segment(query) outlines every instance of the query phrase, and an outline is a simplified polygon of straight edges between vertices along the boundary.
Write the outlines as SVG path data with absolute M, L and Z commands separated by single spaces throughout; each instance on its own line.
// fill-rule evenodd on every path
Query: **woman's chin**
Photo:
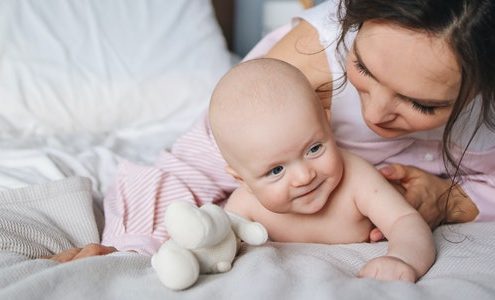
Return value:
M 406 130 L 391 128 L 387 128 L 368 123 L 366 123 L 369 128 L 376 134 L 381 137 L 386 138 L 394 138 L 402 136 L 407 134 L 410 132 L 404 131 Z

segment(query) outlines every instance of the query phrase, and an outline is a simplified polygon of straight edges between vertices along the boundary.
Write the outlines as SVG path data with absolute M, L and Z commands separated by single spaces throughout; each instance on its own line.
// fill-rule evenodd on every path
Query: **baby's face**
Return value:
M 342 178 L 343 166 L 341 155 L 332 137 L 327 119 L 324 113 L 320 113 L 311 108 L 302 109 L 296 106 L 290 109 L 285 109 L 283 113 L 274 114 L 269 117 L 260 117 L 252 121 L 251 134 L 243 135 L 239 143 L 248 146 L 237 153 L 239 160 L 236 170 L 249 190 L 253 193 L 264 207 L 271 211 L 278 213 L 291 213 L 310 214 L 318 212 L 326 204 L 330 194 L 336 187 Z

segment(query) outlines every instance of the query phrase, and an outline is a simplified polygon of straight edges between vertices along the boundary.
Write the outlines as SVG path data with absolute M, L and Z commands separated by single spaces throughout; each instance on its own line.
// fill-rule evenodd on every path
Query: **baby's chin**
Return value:
M 283 214 L 299 214 L 308 215 L 317 213 L 322 210 L 325 205 L 327 201 L 322 201 L 318 199 L 313 199 L 306 202 L 296 200 L 288 207 L 284 209 L 279 209 L 279 210 L 272 208 L 264 207 L 268 210 L 274 213 Z
M 328 201 L 328 196 L 322 195 L 316 195 L 313 199 L 304 201 L 301 201 L 295 200 L 292 207 L 292 213 L 303 214 L 315 214 L 321 211 L 325 206 Z

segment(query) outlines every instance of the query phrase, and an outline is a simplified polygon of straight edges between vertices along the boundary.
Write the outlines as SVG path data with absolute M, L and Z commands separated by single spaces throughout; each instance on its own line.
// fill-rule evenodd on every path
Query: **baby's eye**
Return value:
M 282 166 L 277 166 L 270 170 L 270 173 L 269 171 L 268 176 L 272 176 L 280 174 L 283 171 L 284 167 Z
M 318 153 L 321 149 L 322 148 L 322 144 L 321 143 L 313 145 L 310 149 L 309 148 L 308 154 L 311 155 Z

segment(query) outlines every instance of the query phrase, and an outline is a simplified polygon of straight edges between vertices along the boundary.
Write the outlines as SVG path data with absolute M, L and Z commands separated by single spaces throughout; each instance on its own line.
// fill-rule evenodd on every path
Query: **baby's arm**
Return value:
M 385 235 L 389 242 L 386 256 L 378 257 L 369 261 L 358 273 L 358 277 L 370 277 L 382 280 L 401 280 L 415 282 L 428 271 L 435 259 L 435 250 L 430 230 L 428 226 L 423 227 L 421 223 L 426 224 L 422 218 L 412 214 L 408 214 L 398 218 L 391 226 L 391 230 Z
M 436 253 L 431 230 L 418 212 L 410 206 L 400 193 L 395 190 L 378 172 L 374 167 L 356 157 L 352 156 L 349 165 L 351 169 L 346 173 L 354 177 L 351 185 L 360 186 L 356 189 L 355 202 L 359 211 L 370 219 L 383 233 L 388 240 L 388 250 L 386 256 L 376 258 L 368 262 L 358 274 L 362 277 L 372 277 L 384 280 L 403 280 L 415 282 L 420 277 L 425 274 L 434 262 Z

